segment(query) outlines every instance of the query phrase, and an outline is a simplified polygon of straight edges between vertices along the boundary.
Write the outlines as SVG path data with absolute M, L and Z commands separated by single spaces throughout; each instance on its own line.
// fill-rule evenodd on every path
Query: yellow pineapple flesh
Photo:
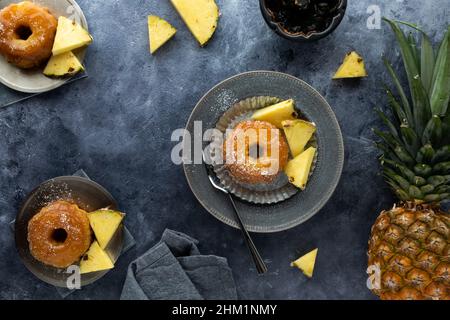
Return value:
M 169 23 L 165 20 L 159 17 L 152 15 L 148 16 L 148 25 L 149 35 L 150 51 L 152 55 L 162 46 L 172 38 L 176 33 L 176 29 Z
M 354 51 L 347 54 L 342 64 L 337 71 L 333 78 L 333 79 L 352 78 L 357 78 L 366 77 L 367 73 L 364 61 L 362 57 Z
M 58 20 L 58 24 L 54 42 L 52 50 L 52 54 L 56 56 L 91 44 L 93 40 L 92 36 L 81 26 L 74 21 L 67 18 L 61 15 Z
M 189 29 L 201 46 L 204 46 L 211 38 L 216 30 L 219 17 L 219 8 L 214 0 L 171 0 L 171 2 Z
M 305 190 L 309 177 L 312 165 L 316 152 L 316 148 L 310 147 L 302 153 L 295 158 L 289 161 L 284 170 L 289 179 L 290 183 L 291 183 L 302 190 Z
M 88 251 L 82 256 L 80 263 L 80 273 L 82 274 L 100 271 L 112 269 L 114 265 L 107 253 L 100 247 L 97 241 L 94 241 Z
M 316 258 L 317 258 L 318 249 L 314 249 L 314 250 L 301 257 L 295 261 L 291 263 L 291 267 L 296 267 L 302 271 L 307 277 L 312 278 L 314 270 Z
M 56 56 L 52 56 L 43 72 L 43 74 L 49 77 L 68 77 L 73 76 L 79 72 L 84 71 L 84 67 L 83 66 L 75 55 L 70 51 Z
M 283 129 L 282 122 L 286 120 L 292 120 L 296 119 L 297 115 L 294 105 L 294 101 L 291 99 L 289 99 L 276 104 L 256 111 L 252 116 L 252 120 L 262 121 L 266 121 L 274 125 L 279 129 Z
M 305 147 L 312 137 L 316 130 L 315 125 L 309 122 L 302 120 L 286 120 L 282 121 L 282 125 L 293 157 L 297 156 L 304 151 Z
M 112 239 L 120 225 L 124 217 L 123 213 L 111 210 L 106 210 L 102 209 L 88 214 L 89 221 L 92 229 L 99 244 L 102 249 L 105 249 L 110 241 Z

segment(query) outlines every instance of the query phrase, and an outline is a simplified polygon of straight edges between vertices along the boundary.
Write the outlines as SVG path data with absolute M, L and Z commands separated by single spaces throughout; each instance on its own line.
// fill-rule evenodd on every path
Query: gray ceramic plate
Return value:
M 22 70 L 8 63 L 4 57 L 0 54 L 0 82 L 8 87 L 17 91 L 28 93 L 41 93 L 55 89 L 63 85 L 68 80 L 64 79 L 51 79 L 42 74 L 43 69 L 42 68 L 30 70 Z M 88 31 L 88 27 L 86 19 L 79 5 L 73 0 L 33 0 L 32 2 L 43 6 L 49 8 L 52 13 L 55 17 L 64 16 L 68 17 L 76 21 L 84 28 Z M 22 2 L 18 0 L 0 0 L 0 9 L 1 9 L 12 3 Z M 75 52 L 74 52 L 82 63 L 83 62 L 86 49 L 84 48 Z
M 305 116 L 317 125 L 318 160 L 316 168 L 309 182 L 306 190 L 297 194 L 288 200 L 276 204 L 266 205 L 256 205 L 247 202 L 239 201 L 238 208 L 249 231 L 265 233 L 276 232 L 286 230 L 298 225 L 309 219 L 319 211 L 331 197 L 339 181 L 342 172 L 344 161 L 344 148 L 342 136 L 337 120 L 331 108 L 324 98 L 313 88 L 303 81 L 287 74 L 268 71 L 254 71 L 232 77 L 222 82 L 209 91 L 198 103 L 194 109 L 188 121 L 186 128 L 194 138 L 194 122 L 201 121 L 203 130 L 214 128 L 218 120 L 227 109 L 235 103 L 247 98 L 257 96 L 271 96 L 287 99 L 291 98 L 295 100 L 297 107 Z M 228 198 L 223 194 L 213 188 L 210 184 L 203 164 L 184 164 L 184 170 L 188 183 L 194 194 L 206 210 L 219 220 L 233 227 L 237 227 L 234 217 L 234 213 Z M 190 150 L 194 150 L 193 141 Z M 203 148 L 208 144 L 204 141 Z
M 62 287 L 67 287 L 66 284 L 67 279 L 70 274 L 65 273 L 65 270 L 52 267 L 45 265 L 34 259 L 29 250 L 27 235 L 28 222 L 41 208 L 55 200 L 68 200 L 75 203 L 81 208 L 89 212 L 108 207 L 112 209 L 117 209 L 117 204 L 111 194 L 98 184 L 86 178 L 71 176 L 65 176 L 52 179 L 43 183 L 31 192 L 17 216 L 15 224 L 15 239 L 18 252 L 25 265 L 35 276 L 44 281 L 55 286 Z M 108 254 L 115 262 L 122 251 L 123 243 L 123 227 L 122 225 L 106 248 Z M 81 287 L 98 280 L 110 270 L 95 272 L 81 275 Z

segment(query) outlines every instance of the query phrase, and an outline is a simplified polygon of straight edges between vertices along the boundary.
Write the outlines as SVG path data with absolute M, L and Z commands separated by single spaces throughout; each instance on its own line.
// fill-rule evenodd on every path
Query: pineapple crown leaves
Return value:
M 397 95 L 386 86 L 388 105 L 395 119 L 391 119 L 382 110 L 376 110 L 388 130 L 384 131 L 374 129 L 374 133 L 379 136 L 381 140 L 376 146 L 382 151 L 381 162 L 383 169 L 383 175 L 386 181 L 400 199 L 404 201 L 411 201 L 436 203 L 450 198 L 450 110 L 449 106 L 450 98 L 450 25 L 446 32 L 437 52 L 436 52 L 428 35 L 415 25 L 407 22 L 395 21 L 384 18 L 394 33 L 399 46 L 409 86 L 409 91 L 405 90 L 393 67 L 388 60 L 384 58 L 384 63 L 391 78 Z M 407 26 L 411 31 L 407 36 L 399 25 Z M 413 32 L 417 32 L 421 35 L 420 46 Z

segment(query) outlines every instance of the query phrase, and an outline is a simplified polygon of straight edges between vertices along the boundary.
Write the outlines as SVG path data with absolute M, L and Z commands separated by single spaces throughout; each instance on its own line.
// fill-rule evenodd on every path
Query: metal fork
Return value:
M 255 264 L 258 273 L 261 274 L 266 273 L 268 269 L 260 255 L 255 245 L 243 223 L 242 219 L 239 213 L 232 195 L 229 191 L 222 187 L 220 182 L 215 173 L 212 166 L 206 160 L 206 156 L 204 151 L 203 153 L 203 161 L 205 165 L 208 177 L 213 187 L 218 190 L 224 193 L 228 196 L 234 210 L 236 219 L 245 241 Z

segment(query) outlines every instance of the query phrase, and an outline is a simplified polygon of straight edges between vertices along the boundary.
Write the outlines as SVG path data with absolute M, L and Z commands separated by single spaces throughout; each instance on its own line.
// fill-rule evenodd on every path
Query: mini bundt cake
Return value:
M 224 142 L 223 153 L 224 163 L 230 174 L 237 181 L 250 184 L 269 183 L 273 181 L 279 173 L 287 165 L 289 152 L 288 145 L 280 130 L 269 122 L 261 121 L 243 121 L 238 124 Z
M 43 208 L 29 221 L 28 228 L 28 239 L 30 251 L 33 257 L 44 264 L 59 268 L 65 268 L 79 261 L 81 256 L 89 249 L 92 239 L 90 224 L 88 217 L 87 212 L 81 209 L 75 204 L 70 203 L 66 201 L 58 200 Z

